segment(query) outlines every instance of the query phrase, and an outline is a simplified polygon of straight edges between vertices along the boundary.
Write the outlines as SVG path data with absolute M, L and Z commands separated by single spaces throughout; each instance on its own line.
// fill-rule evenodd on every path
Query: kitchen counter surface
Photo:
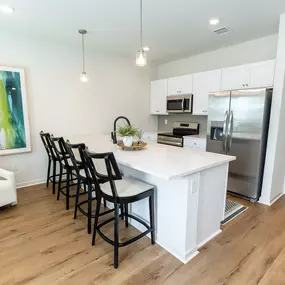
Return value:
M 72 143 L 85 143 L 88 147 L 90 151 L 99 152 L 114 152 L 117 162 L 120 164 L 157 177 L 168 180 L 185 176 L 229 162 L 235 160 L 236 157 L 206 152 L 201 150 L 186 148 L 181 148 L 158 144 L 152 141 L 147 141 L 148 145 L 144 150 L 138 151 L 131 151 L 121 150 L 118 146 L 114 145 L 107 135 L 90 135 L 86 136 L 75 136 L 69 138 Z

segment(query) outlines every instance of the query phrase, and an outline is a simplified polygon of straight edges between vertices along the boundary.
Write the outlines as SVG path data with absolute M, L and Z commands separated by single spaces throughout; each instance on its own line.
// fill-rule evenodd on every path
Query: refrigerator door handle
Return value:
M 232 142 L 233 128 L 233 111 L 231 111 L 230 114 L 230 116 L 228 128 L 228 133 L 229 133 L 228 138 L 229 142 L 228 140 L 228 153 L 231 149 Z
M 223 132 L 223 151 L 226 151 L 227 147 L 227 134 L 228 118 L 228 111 L 226 111 L 224 117 Z

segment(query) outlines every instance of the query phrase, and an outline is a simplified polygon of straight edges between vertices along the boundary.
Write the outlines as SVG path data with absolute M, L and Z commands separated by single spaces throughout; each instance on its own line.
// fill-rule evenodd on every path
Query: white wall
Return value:
M 262 193 L 261 201 L 266 204 L 270 204 L 276 200 L 280 195 L 284 194 L 285 157 L 285 130 L 284 126 L 285 118 L 285 55 L 284 51 L 285 49 L 285 14 L 282 14 L 280 18 L 279 34 L 276 64 L 274 84 L 274 88 L 270 122 L 270 126 L 268 138 L 267 155 L 266 159 L 264 179 Z
M 246 42 L 236 45 L 223 48 L 194 56 L 162 64 L 157 65 L 153 75 L 152 79 L 159 79 L 186 74 L 205 71 L 249 63 L 272 59 L 276 58 L 278 34 L 274 34 L 266 37 Z
M 111 132 L 114 118 L 119 115 L 125 115 L 137 126 L 147 131 L 154 131 L 157 127 L 157 118 L 149 116 L 149 90 L 150 70 L 137 68 L 133 60 L 124 59 L 101 55 L 96 55 L 91 48 L 87 49 L 86 62 L 87 70 L 90 80 L 86 85 L 78 81 L 81 70 L 81 61 L 80 38 L 77 46 L 67 45 L 57 42 L 47 42 L 43 40 L 22 37 L 18 35 L 1 35 L 0 56 L 0 64 L 25 68 L 28 88 L 31 129 L 33 152 L 25 154 L 0 157 L 0 167 L 15 171 L 18 185 L 25 185 L 41 181 L 46 177 L 46 156 L 39 137 L 39 132 L 43 130 L 58 135 L 86 134 L 104 132 Z

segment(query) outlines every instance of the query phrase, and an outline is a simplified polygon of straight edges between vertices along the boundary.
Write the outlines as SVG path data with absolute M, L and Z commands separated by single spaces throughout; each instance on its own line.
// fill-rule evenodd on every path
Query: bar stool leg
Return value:
M 150 220 L 150 226 L 152 230 L 151 233 L 151 242 L 154 246 L 155 242 L 155 235 L 154 218 L 154 194 L 150 194 L 152 195 L 149 198 L 149 204 Z
M 126 214 L 124 218 L 125 218 L 125 227 L 128 228 L 129 224 L 128 218 L 127 214 L 128 216 L 128 204 L 126 204 L 124 205 L 125 209 L 125 214 Z
M 95 242 L 97 230 L 98 221 L 100 212 L 101 200 L 101 196 L 98 196 L 97 199 L 96 211 L 94 223 L 93 233 L 92 240 L 92 245 L 95 245 Z
M 48 161 L 48 167 L 47 176 L 46 187 L 49 187 L 50 174 L 51 164 L 51 159 L 49 156 Z
M 122 204 L 120 205 L 121 219 L 124 220 L 124 205 Z
M 92 190 L 91 185 L 88 185 L 88 234 L 92 233 L 91 232 L 91 223 L 92 207 Z
M 115 204 L 115 211 L 114 216 L 115 214 L 114 227 L 114 268 L 118 268 L 118 257 L 119 251 L 118 253 L 119 245 L 118 247 L 119 241 L 119 204 Z
M 74 210 L 74 219 L 78 218 L 77 217 L 77 210 L 79 197 L 80 191 L 80 186 L 81 182 L 79 178 L 78 181 L 76 193 L 75 205 Z
M 53 194 L 55 194 L 55 190 L 56 180 L 56 161 L 54 161 L 53 164 L 53 192 L 52 190 Z
M 60 196 L 61 189 L 62 177 L 63 168 L 61 164 L 60 165 L 60 172 L 59 176 L 58 187 L 57 200 L 59 200 Z
M 67 171 L 67 175 L 66 188 L 66 210 L 69 210 L 69 200 L 70 196 L 69 198 L 70 194 L 70 173 L 71 172 Z

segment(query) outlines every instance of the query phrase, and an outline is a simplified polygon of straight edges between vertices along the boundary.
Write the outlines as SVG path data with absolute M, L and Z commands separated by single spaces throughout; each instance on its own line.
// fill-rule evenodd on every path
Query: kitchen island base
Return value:
M 185 264 L 198 254 L 198 248 L 202 246 L 221 232 L 220 223 L 224 218 L 224 212 L 226 199 L 227 185 L 228 163 L 222 164 L 184 177 L 167 180 L 121 165 L 124 175 L 133 177 L 140 180 L 151 184 L 155 186 L 155 214 L 156 236 L 156 242 L 165 249 Z M 149 217 L 148 202 L 146 199 L 131 205 L 130 212 L 149 223 Z M 140 231 L 145 230 L 135 221 L 131 220 L 130 223 Z

